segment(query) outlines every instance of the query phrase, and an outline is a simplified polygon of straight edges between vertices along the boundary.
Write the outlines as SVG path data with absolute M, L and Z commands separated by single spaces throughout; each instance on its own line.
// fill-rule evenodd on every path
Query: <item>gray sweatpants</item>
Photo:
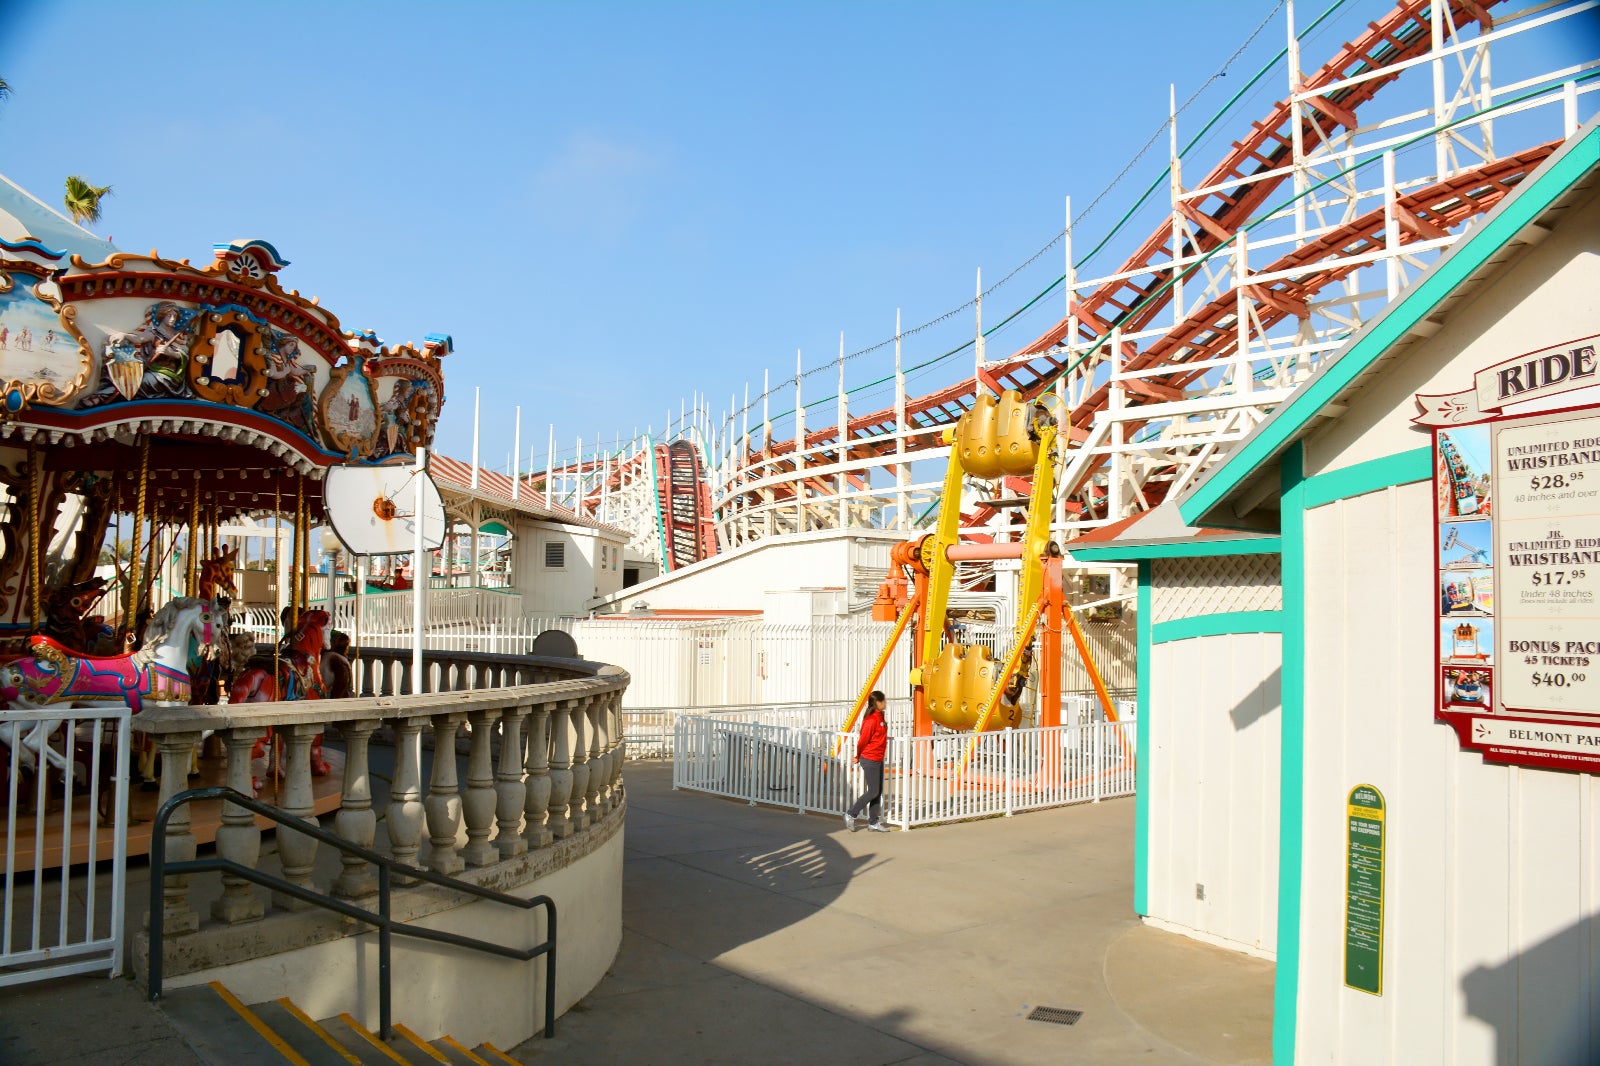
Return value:
M 875 823 L 879 821 L 883 778 L 883 760 L 859 759 L 859 764 L 864 774 L 866 791 L 852 803 L 849 812 L 852 817 L 859 816 L 865 807 L 869 813 L 869 821 Z

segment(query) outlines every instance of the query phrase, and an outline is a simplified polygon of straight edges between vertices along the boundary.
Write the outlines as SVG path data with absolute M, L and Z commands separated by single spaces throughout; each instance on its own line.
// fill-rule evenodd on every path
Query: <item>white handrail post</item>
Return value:
M 1103 734 L 1102 723 L 1095 723 L 1094 728 L 1093 757 L 1092 796 L 1094 804 L 1100 802 L 1101 796 L 1101 777 L 1104 755 L 1102 742 Z
M 794 733 L 796 754 L 795 763 L 797 780 L 796 785 L 798 808 L 797 814 L 806 814 L 807 807 L 808 791 L 806 786 L 808 775 L 808 752 L 804 743 L 810 739 L 809 730 L 797 729 Z
M 423 690 L 423 634 L 425 597 L 431 582 L 431 575 L 424 567 L 424 481 L 426 474 L 426 451 L 420 446 L 416 450 L 414 510 L 414 531 L 412 577 L 413 605 L 413 628 L 411 678 L 412 694 L 420 694 Z
M 915 812 L 913 808 L 914 790 L 921 787 L 920 780 L 915 771 L 915 745 L 908 742 L 909 738 L 903 736 L 895 742 L 899 772 L 897 792 L 901 799 L 903 829 L 909 830 L 915 823 Z
M 1014 760 L 1015 734 L 1012 728 L 1007 726 L 1001 735 L 1005 745 L 1003 762 L 1005 782 L 1005 817 L 1011 817 L 1013 813 L 1014 797 L 1014 782 L 1013 778 Z

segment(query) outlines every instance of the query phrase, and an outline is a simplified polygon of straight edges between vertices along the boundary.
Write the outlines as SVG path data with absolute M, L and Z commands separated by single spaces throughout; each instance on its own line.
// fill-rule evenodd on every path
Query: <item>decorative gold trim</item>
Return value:
M 191 346 L 188 373 L 189 384 L 196 395 L 207 401 L 249 408 L 254 408 L 266 394 L 268 360 L 262 341 L 260 325 L 247 315 L 235 310 L 202 312 L 196 338 Z M 239 354 L 240 371 L 245 375 L 245 382 L 218 382 L 209 375 L 210 365 L 215 353 L 216 337 L 222 330 L 232 328 L 244 339 Z
M 270 272 L 259 284 L 228 272 L 221 259 L 199 269 L 187 259 L 169 260 L 154 250 L 148 255 L 117 252 L 98 263 L 90 263 L 75 253 L 71 258 L 72 267 L 59 282 L 71 303 L 129 296 L 153 296 L 162 301 L 206 305 L 236 303 L 245 306 L 277 328 L 295 335 L 332 366 L 347 349 L 343 329 L 336 315 L 322 307 L 315 297 L 303 297 L 296 289 L 285 290 Z M 150 267 L 166 277 L 142 272 Z
M 370 455 L 381 433 L 381 419 L 373 380 L 363 368 L 358 367 L 353 356 L 330 370 L 329 382 L 322 391 L 317 404 L 318 417 L 326 440 L 338 450 L 345 453 L 352 460 Z M 354 370 L 366 384 L 365 394 L 372 421 L 372 431 L 364 436 L 335 430 L 328 416 L 330 406 L 342 390 L 347 379 Z

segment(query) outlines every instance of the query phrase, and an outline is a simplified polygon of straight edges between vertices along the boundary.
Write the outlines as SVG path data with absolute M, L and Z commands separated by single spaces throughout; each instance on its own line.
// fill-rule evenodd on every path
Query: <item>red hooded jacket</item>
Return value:
M 883 713 L 873 710 L 864 715 L 860 728 L 860 736 L 856 758 L 882 762 L 885 756 L 888 738 Z

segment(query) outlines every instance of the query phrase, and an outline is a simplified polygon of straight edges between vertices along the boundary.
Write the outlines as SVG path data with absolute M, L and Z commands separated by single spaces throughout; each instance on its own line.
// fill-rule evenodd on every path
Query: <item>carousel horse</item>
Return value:
M 50 735 L 60 726 L 59 722 L 41 721 L 36 723 L 22 722 L 0 722 L 0 743 L 18 751 L 18 769 L 36 773 L 41 759 L 49 767 L 61 772 L 66 773 L 66 756 L 49 743 Z M 79 780 L 82 785 L 81 774 L 76 774 Z
M 324 634 L 331 620 L 327 610 L 311 609 L 301 615 L 283 642 L 275 663 L 260 656 L 234 680 L 229 697 L 229 704 L 327 698 L 329 694 L 324 675 Z M 317 776 L 326 776 L 331 770 L 322 753 L 322 735 L 318 734 L 311 747 L 312 772 Z M 271 736 L 270 731 L 269 736 L 258 742 L 251 758 L 260 757 Z M 269 769 L 273 776 L 278 776 L 280 768 L 275 758 Z
M 47 636 L 35 636 L 30 639 L 31 654 L 0 665 L 0 698 L 13 706 L 29 709 L 61 704 L 71 707 L 113 703 L 126 703 L 136 715 L 148 704 L 161 706 L 188 705 L 191 690 L 190 663 L 197 654 L 201 659 L 217 656 L 228 635 L 228 611 L 205 599 L 177 598 L 157 611 L 146 626 L 143 648 L 126 656 L 84 657 Z M 146 781 L 154 780 L 154 749 L 140 755 L 140 772 Z M 0 725 L 0 738 L 15 739 L 24 723 L 9 723 L 9 733 Z M 37 728 L 19 740 L 26 747 Z
M 46 604 L 43 634 L 78 654 L 96 655 L 94 645 L 100 636 L 100 625 L 94 625 L 92 631 L 86 616 L 88 612 L 103 595 L 106 581 L 103 577 L 95 577 L 86 581 L 64 586 L 51 593 Z

